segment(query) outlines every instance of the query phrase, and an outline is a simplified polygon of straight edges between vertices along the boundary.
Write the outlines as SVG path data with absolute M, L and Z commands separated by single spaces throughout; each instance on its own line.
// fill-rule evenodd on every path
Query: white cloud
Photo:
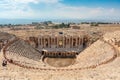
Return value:
M 63 17 L 74 18 L 79 18 L 83 19 L 88 18 L 99 18 L 97 19 L 102 18 L 104 19 L 106 17 L 111 17 L 112 18 L 117 16 L 120 17 L 119 12 L 120 14 L 120 10 L 118 9 L 119 10 L 112 8 L 108 8 L 98 7 L 94 8 L 79 6 L 80 7 L 66 6 L 61 6 L 58 10 L 57 8 L 55 12 L 54 10 L 54 14 L 56 12 L 60 12 L 55 15 L 57 15 L 62 17 L 63 15 Z
M 20 2 L 18 2 L 16 0 L 2 0 L 0 1 L 0 18 L 24 18 L 28 16 L 30 17 L 30 14 L 32 16 L 31 14 L 33 13 L 30 7 L 28 4 L 25 4 L 25 3 L 20 3 Z M 21 1 L 24 1 L 24 0 L 21 0 Z M 20 1 L 20 0 L 19 1 Z M 25 1 L 26 1 L 26 0 Z
M 79 18 L 83 19 L 88 18 L 102 18 L 109 17 L 113 18 L 111 17 L 116 17 L 116 16 L 120 17 L 119 12 L 120 14 L 120 10 L 119 9 L 111 8 L 107 8 L 107 9 L 102 7 L 90 8 L 91 7 L 79 6 L 78 7 L 72 6 L 68 6 L 59 2 L 62 0 L 1 0 L 0 3 L 0 18 L 42 18 L 40 17 L 44 18 L 48 17 L 53 18 Z M 46 7 L 44 11 L 37 9 L 39 10 L 35 10 L 30 7 L 33 7 L 28 4 L 31 3 L 35 4 L 42 3 L 40 4 L 44 3 L 49 4 L 51 5 L 46 5 L 42 8 L 44 9 L 44 7 Z
M 57 3 L 62 0 L 12 0 L 18 3 Z
M 30 7 L 29 4 L 30 3 L 34 3 L 35 4 L 40 3 L 53 4 L 57 3 L 55 4 L 60 3 L 58 2 L 62 0 L 0 0 L 0 9 L 17 9 L 17 10 L 22 8 L 26 8 Z
M 39 2 L 46 3 L 60 3 L 58 2 L 62 0 L 60 0 L 39 0 Z
M 94 15 L 99 14 L 101 14 L 103 12 L 104 8 L 95 8 L 91 10 L 90 9 L 90 13 Z
M 40 1 L 38 0 L 12 0 L 18 3 L 38 3 Z

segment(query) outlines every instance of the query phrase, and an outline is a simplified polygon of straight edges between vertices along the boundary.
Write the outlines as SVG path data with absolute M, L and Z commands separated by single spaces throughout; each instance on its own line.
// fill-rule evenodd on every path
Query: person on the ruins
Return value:
M 7 60 L 3 60 L 2 66 L 5 67 L 7 66 Z

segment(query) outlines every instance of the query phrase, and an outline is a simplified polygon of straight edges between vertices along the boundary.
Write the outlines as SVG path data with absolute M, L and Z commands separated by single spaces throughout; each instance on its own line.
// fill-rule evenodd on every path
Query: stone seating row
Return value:
M 85 67 L 99 64 L 108 60 L 112 58 L 113 57 L 115 52 L 113 48 L 108 44 L 101 41 L 98 41 L 96 42 L 84 51 L 79 54 L 77 58 L 76 64 L 73 66 L 79 67 L 77 66 L 81 67 Z
M 15 54 L 17 54 L 25 57 L 39 61 L 41 58 L 42 54 L 40 53 L 32 47 L 23 41 L 22 40 L 18 40 L 16 41 L 12 44 L 9 46 L 8 47 L 6 50 L 14 53 Z
M 41 68 L 39 67 L 44 67 L 44 63 L 40 60 L 41 61 L 36 61 L 32 59 L 30 59 L 26 57 L 19 55 L 15 53 L 14 54 L 16 55 L 10 55 L 14 53 L 13 52 L 6 52 L 9 53 L 7 56 L 8 59 L 12 60 L 16 63 L 20 65 L 28 66 L 32 67 L 36 67 Z

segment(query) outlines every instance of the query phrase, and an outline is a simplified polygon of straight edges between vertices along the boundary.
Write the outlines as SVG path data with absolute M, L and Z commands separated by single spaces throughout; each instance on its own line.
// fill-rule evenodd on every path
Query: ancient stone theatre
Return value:
M 27 40 L 30 44 L 31 45 L 41 52 L 43 52 L 41 53 L 45 56 L 54 57 L 76 57 L 76 55 L 78 55 L 86 46 L 87 48 L 88 42 L 88 36 L 84 31 L 80 31 L 80 30 L 76 32 L 74 31 L 56 31 L 52 32 L 48 31 L 43 32 L 39 35 L 37 37 L 33 36 L 31 36 L 27 37 Z

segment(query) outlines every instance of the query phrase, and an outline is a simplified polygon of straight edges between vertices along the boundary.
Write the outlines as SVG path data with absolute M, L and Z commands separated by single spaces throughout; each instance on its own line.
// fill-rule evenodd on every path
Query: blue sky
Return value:
M 108 7 L 108 8 L 112 7 L 110 8 L 115 7 L 120 7 L 119 4 L 120 6 L 120 0 L 65 0 L 62 2 L 68 5 L 77 6 L 81 6 L 94 7 L 101 7 L 99 6 L 103 7 Z
M 116 20 L 120 20 L 120 0 L 0 0 L 0 18 L 5 19 L 42 19 L 40 18 L 47 19 L 104 19 L 109 20 L 113 19 Z

